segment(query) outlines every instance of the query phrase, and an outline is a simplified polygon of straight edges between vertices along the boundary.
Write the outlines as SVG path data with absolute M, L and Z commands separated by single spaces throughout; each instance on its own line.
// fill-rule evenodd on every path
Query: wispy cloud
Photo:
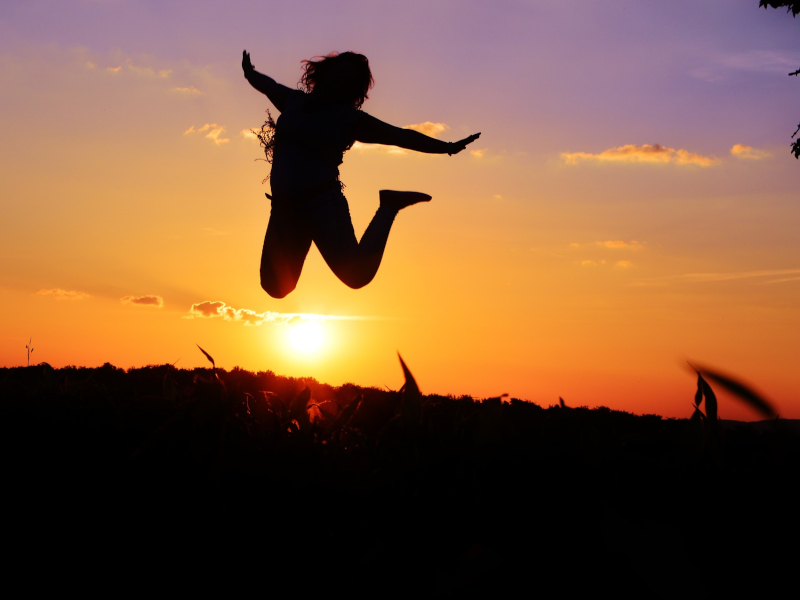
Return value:
M 639 250 L 645 247 L 645 243 L 635 240 L 626 241 L 622 240 L 607 240 L 590 243 L 586 243 L 582 244 L 575 242 L 569 244 L 569 247 L 575 249 L 595 247 L 622 250 Z
M 676 276 L 676 279 L 681 279 L 691 282 L 712 282 L 754 278 L 776 277 L 790 275 L 796 275 L 800 274 L 800 269 L 784 269 L 782 270 L 769 270 L 726 273 L 693 273 Z
M 800 58 L 800 53 L 796 52 L 788 52 L 757 50 L 751 50 L 746 52 L 733 54 L 725 56 L 721 56 L 718 61 L 721 65 L 733 69 L 755 72 L 777 73 L 794 71 Z
M 49 289 L 41 289 L 35 293 L 41 295 L 47 295 L 52 296 L 59 300 L 78 300 L 88 298 L 91 296 L 87 293 L 73 290 L 66 290 L 59 288 L 53 288 Z
M 703 167 L 708 167 L 718 163 L 719 159 L 690 152 L 684 149 L 675 149 L 655 144 L 651 145 L 647 144 L 641 145 L 630 144 L 606 150 L 599 153 L 576 152 L 572 153 L 562 153 L 561 157 L 567 165 L 573 165 L 582 162 L 617 163 L 639 163 L 662 164 L 691 165 Z
M 197 318 L 220 318 L 226 321 L 240 322 L 248 326 L 259 326 L 269 322 L 278 325 L 285 325 L 296 320 L 312 320 L 316 321 L 335 320 L 362 320 L 368 317 L 350 317 L 304 313 L 282 313 L 269 311 L 259 312 L 244 308 L 237 309 L 221 301 L 204 301 L 192 305 L 188 313 L 184 318 L 190 319 Z
M 670 283 L 695 283 L 718 282 L 747 279 L 760 279 L 775 278 L 761 282 L 765 284 L 772 284 L 800 280 L 800 269 L 782 269 L 778 270 L 768 270 L 737 272 L 716 273 L 712 272 L 706 273 L 691 273 L 639 280 L 635 285 L 666 285 Z
M 643 248 L 643 243 L 639 242 L 635 240 L 628 242 L 621 240 L 607 240 L 609 241 L 598 242 L 597 244 L 610 249 L 630 249 L 637 250 Z
M 206 133 L 204 137 L 211 140 L 217 145 L 221 145 L 230 142 L 230 139 L 222 137 L 226 128 L 215 123 L 211 124 L 207 123 L 201 127 L 197 128 L 193 125 L 183 133 L 186 135 L 197 133 Z
M 166 79 L 170 77 L 172 73 L 172 69 L 156 69 L 152 67 L 146 66 L 135 65 L 130 58 L 126 58 L 124 63 L 125 71 L 141 77 L 155 78 L 160 79 Z M 106 67 L 105 71 L 116 74 L 120 74 L 123 70 L 123 64 L 119 64 L 114 67 Z M 87 65 L 90 68 L 95 68 L 95 62 L 89 61 Z
M 148 295 L 136 297 L 128 295 L 120 299 L 122 303 L 144 306 L 151 306 L 161 308 L 164 304 L 163 298 L 156 295 Z
M 260 141 L 259 140 L 258 136 L 254 133 L 252 129 L 246 129 L 241 129 L 240 134 L 243 138 L 256 142 Z
M 588 259 L 580 261 L 580 266 L 585 268 L 602 267 L 608 264 L 605 259 L 595 260 Z M 626 269 L 633 267 L 633 262 L 628 260 L 620 260 L 613 263 L 615 267 Z
M 192 85 L 185 87 L 172 87 L 172 91 L 184 94 L 191 95 L 202 95 L 203 93 L 194 86 Z
M 415 130 L 431 137 L 437 138 L 442 133 L 450 129 L 448 125 L 444 123 L 426 121 L 422 123 L 406 125 L 402 128 Z
M 155 77 L 165 79 L 169 77 L 172 73 L 172 69 L 162 69 L 158 70 L 151 67 L 146 67 L 134 65 L 131 59 L 126 59 L 126 65 L 128 70 L 136 75 L 148 77 Z
M 723 81 L 727 79 L 741 78 L 743 72 L 772 75 L 777 74 L 787 74 L 795 70 L 800 62 L 800 51 L 749 50 L 745 52 L 730 54 L 718 54 L 714 56 L 705 56 L 701 59 L 704 63 L 690 71 L 692 77 L 711 82 Z
M 772 155 L 768 151 L 760 150 L 744 144 L 736 144 L 730 149 L 730 154 L 740 159 L 757 160 L 766 158 Z
M 476 158 L 483 158 L 486 153 L 488 150 L 488 148 L 483 148 L 481 149 L 475 149 L 470 151 L 470 155 Z
M 206 89 L 212 89 L 221 81 L 204 65 L 194 65 L 185 61 L 169 61 L 150 55 L 128 56 L 118 50 L 104 56 L 97 53 L 91 53 L 87 50 L 79 49 L 77 54 L 88 69 L 109 76 L 113 76 L 117 83 L 138 86 L 147 85 L 166 94 L 189 98 L 204 95 Z

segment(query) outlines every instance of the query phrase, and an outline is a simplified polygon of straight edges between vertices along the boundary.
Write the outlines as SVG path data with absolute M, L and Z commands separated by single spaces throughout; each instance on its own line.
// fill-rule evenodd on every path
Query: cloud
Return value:
M 205 317 L 210 318 L 224 315 L 222 311 L 226 305 L 224 302 L 218 301 L 204 301 L 204 302 L 193 304 L 190 308 L 189 314 L 195 317 Z
M 148 295 L 137 297 L 128 295 L 120 299 L 123 304 L 131 304 L 143 306 L 154 306 L 160 308 L 164 306 L 163 298 L 156 295 Z
M 713 282 L 752 278 L 771 277 L 800 274 L 800 269 L 786 269 L 782 270 L 769 270 L 726 273 L 693 273 L 677 276 L 674 278 L 694 282 Z
M 203 93 L 194 86 L 192 85 L 186 87 L 173 87 L 172 90 L 173 91 L 180 93 L 192 95 L 202 95 Z
M 291 314 L 287 314 L 268 311 L 261 313 L 248 309 L 237 309 L 227 305 L 221 301 L 205 301 L 191 305 L 187 318 L 221 318 L 227 321 L 238 321 L 243 323 L 248 326 L 258 326 L 268 322 L 276 322 L 283 325 L 297 315 Z
M 711 82 L 723 81 L 727 79 L 741 78 L 741 71 L 749 72 L 755 74 L 785 74 L 795 70 L 800 62 L 800 52 L 794 51 L 750 50 L 745 52 L 707 57 L 705 65 L 692 69 L 690 73 L 694 77 Z
M 50 289 L 41 289 L 35 294 L 42 295 L 50 295 L 59 300 L 77 300 L 91 297 L 88 293 L 71 290 L 66 290 L 59 288 L 54 288 Z
M 610 249 L 618 249 L 639 250 L 644 247 L 644 243 L 636 240 L 627 241 L 621 240 L 608 240 L 606 241 L 599 241 L 592 244 L 586 243 L 587 244 L 582 244 L 574 242 L 569 244 L 570 247 L 575 249 L 597 246 Z
M 756 149 L 750 146 L 742 144 L 736 144 L 730 149 L 730 154 L 740 159 L 757 160 L 763 159 L 771 156 L 771 153 L 763 150 Z
M 753 72 L 778 73 L 794 71 L 800 58 L 797 52 L 786 52 L 763 50 L 751 50 L 746 52 L 733 54 L 719 58 L 718 62 L 728 68 Z
M 483 157 L 488 150 L 488 148 L 485 148 L 481 149 L 475 149 L 470 151 L 470 153 L 473 157 L 478 158 L 483 158 Z
M 207 133 L 204 137 L 213 141 L 217 145 L 219 145 L 230 142 L 230 139 L 221 137 L 222 136 L 226 128 L 215 123 L 211 124 L 207 123 L 201 127 L 195 129 L 194 124 L 182 134 L 185 135 L 196 133 Z
M 253 141 L 258 142 L 259 140 L 258 136 L 254 133 L 252 129 L 243 129 L 240 131 L 240 135 L 246 139 L 252 140 Z
M 609 240 L 602 242 L 598 242 L 598 244 L 606 248 L 615 249 L 641 249 L 643 246 L 643 244 L 635 240 L 628 242 L 621 240 Z
M 503 199 L 503 196 L 499 194 L 494 194 L 493 197 L 494 200 L 498 200 L 498 201 Z
M 172 69 L 162 69 L 158 70 L 151 67 L 145 67 L 134 65 L 131 59 L 127 58 L 124 63 L 127 71 L 132 73 L 138 76 L 161 79 L 169 78 L 172 73 Z M 115 67 L 106 67 L 105 71 L 116 74 L 121 73 L 123 66 L 122 64 Z M 92 61 L 88 61 L 89 68 L 94 68 L 96 64 Z
M 716 273 L 692 273 L 647 279 L 640 280 L 636 285 L 665 285 L 671 283 L 678 283 L 682 282 L 691 283 L 697 283 L 718 282 L 745 279 L 753 279 L 773 277 L 778 277 L 765 282 L 767 284 L 788 282 L 800 279 L 800 268 L 794 269 L 769 270 L 738 272 Z
M 440 134 L 450 129 L 448 125 L 444 123 L 438 123 L 427 121 L 422 123 L 406 125 L 402 128 L 411 129 L 435 138 Z
M 313 320 L 317 321 L 332 320 L 362 320 L 366 317 L 349 317 L 301 313 L 283 313 L 267 311 L 261 313 L 248 309 L 243 308 L 237 309 L 221 301 L 204 301 L 192 305 L 189 310 L 189 314 L 184 317 L 188 319 L 201 318 L 220 318 L 226 321 L 240 322 L 247 326 L 259 326 L 269 322 L 278 325 L 290 324 L 301 320 Z
M 681 149 L 675 149 L 655 144 L 651 145 L 647 144 L 641 145 L 631 144 L 613 148 L 595 154 L 584 152 L 562 153 L 561 157 L 567 165 L 577 164 L 584 161 L 624 163 L 644 163 L 690 165 L 705 167 L 712 166 L 720 161 L 715 157 L 707 157 Z
M 163 79 L 168 78 L 172 73 L 172 69 L 165 69 L 157 70 L 150 67 L 142 67 L 133 64 L 130 58 L 125 60 L 128 70 L 139 76 L 151 77 L 155 77 Z
M 633 262 L 626 260 L 620 260 L 622 261 L 617 261 L 616 264 L 617 267 L 626 268 L 633 266 Z

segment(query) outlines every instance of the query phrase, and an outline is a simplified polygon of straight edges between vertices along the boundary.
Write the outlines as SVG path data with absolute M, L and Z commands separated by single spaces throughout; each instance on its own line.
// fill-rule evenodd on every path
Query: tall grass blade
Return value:
M 701 382 L 702 378 L 698 371 L 697 390 L 695 396 L 694 402 L 696 411 L 700 409 L 698 408 L 703 400 L 703 387 Z
M 400 361 L 403 371 L 405 379 L 405 388 L 407 392 L 410 389 L 414 391 L 421 396 L 420 390 L 412 374 L 403 360 L 400 354 L 398 352 L 398 357 Z
M 402 389 L 402 403 L 400 407 L 400 412 L 404 421 L 410 424 L 417 424 L 420 422 L 422 413 L 422 395 L 416 382 L 413 376 L 401 357 L 398 352 L 398 356 L 405 376 L 405 383 Z
M 715 394 L 710 386 L 698 371 L 698 382 L 701 387 L 706 403 L 706 415 L 709 421 L 716 423 L 718 416 L 718 406 Z
M 698 374 L 702 373 L 706 377 L 711 380 L 720 385 L 739 398 L 743 400 L 767 418 L 773 418 L 778 414 L 771 404 L 765 399 L 750 388 L 739 381 L 732 378 L 710 370 L 703 368 L 698 370 Z
M 200 350 L 206 357 L 211 363 L 213 368 L 216 369 L 215 361 L 214 361 L 213 357 L 209 354 L 201 347 L 197 344 L 196 343 L 197 346 Z

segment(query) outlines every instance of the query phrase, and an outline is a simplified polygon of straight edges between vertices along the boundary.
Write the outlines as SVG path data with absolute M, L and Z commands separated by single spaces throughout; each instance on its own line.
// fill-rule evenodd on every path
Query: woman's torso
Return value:
M 275 143 L 270 179 L 273 195 L 280 198 L 302 197 L 329 184 L 338 184 L 339 171 L 338 167 L 342 162 L 344 152 L 353 142 L 352 126 L 361 113 L 357 109 L 344 105 L 315 106 L 311 96 L 298 90 L 290 95 L 276 124 Z

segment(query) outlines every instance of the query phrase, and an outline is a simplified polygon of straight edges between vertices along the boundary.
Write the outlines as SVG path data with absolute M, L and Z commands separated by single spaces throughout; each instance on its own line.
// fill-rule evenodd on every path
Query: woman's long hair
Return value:
M 344 90 L 346 97 L 346 102 L 354 108 L 359 109 L 368 97 L 368 91 L 374 84 L 367 57 L 361 54 L 348 51 L 343 53 L 333 52 L 325 56 L 303 61 L 304 71 L 299 83 L 300 87 L 307 93 L 312 93 L 318 79 L 332 67 L 338 64 L 345 63 L 354 68 L 356 77 L 349 89 Z

